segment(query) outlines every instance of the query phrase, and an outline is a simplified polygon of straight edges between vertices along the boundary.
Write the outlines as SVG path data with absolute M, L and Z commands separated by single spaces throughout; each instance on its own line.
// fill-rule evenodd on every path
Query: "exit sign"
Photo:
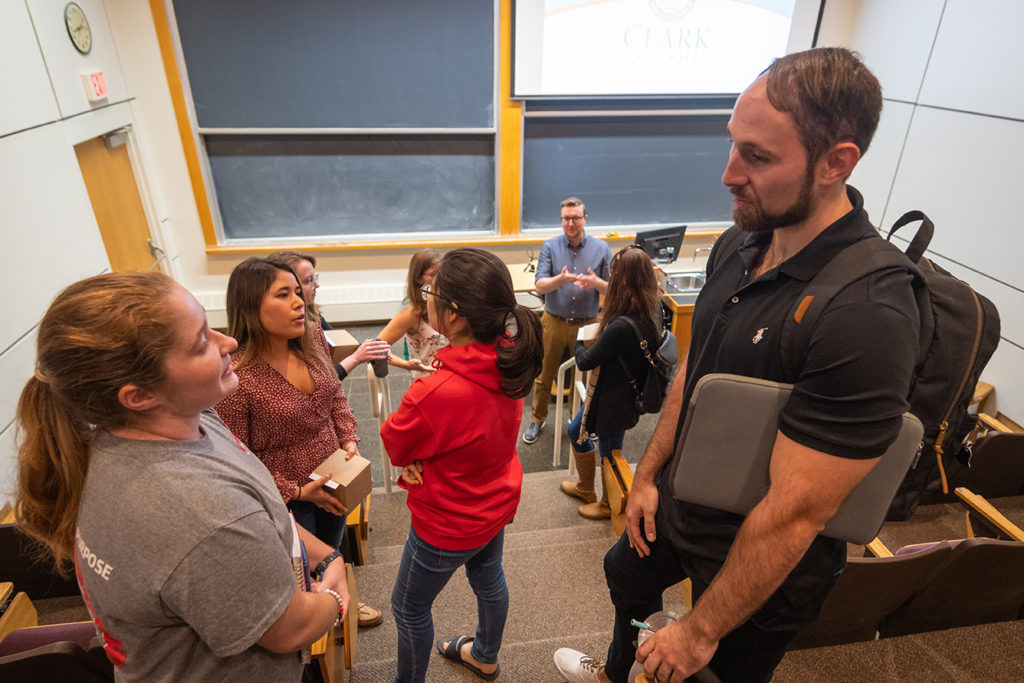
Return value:
M 82 82 L 88 101 L 93 102 L 99 101 L 105 99 L 108 94 L 102 71 L 96 71 L 92 72 L 84 72 L 80 74 Z

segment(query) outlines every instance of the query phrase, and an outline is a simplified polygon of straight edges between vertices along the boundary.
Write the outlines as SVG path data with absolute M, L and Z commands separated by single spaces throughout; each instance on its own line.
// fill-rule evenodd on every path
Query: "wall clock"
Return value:
M 79 5 L 73 2 L 69 2 L 64 9 L 64 19 L 68 34 L 73 45 L 81 54 L 86 54 L 90 51 L 92 43 L 92 36 L 90 27 L 84 12 Z

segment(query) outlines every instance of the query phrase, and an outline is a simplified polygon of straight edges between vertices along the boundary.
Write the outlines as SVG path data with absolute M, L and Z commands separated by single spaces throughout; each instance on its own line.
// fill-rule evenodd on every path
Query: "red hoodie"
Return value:
M 509 398 L 500 391 L 495 347 L 486 343 L 440 348 L 436 357 L 438 371 L 414 382 L 403 397 L 400 407 L 387 420 L 381 430 L 381 438 L 392 463 L 400 467 L 423 459 L 423 485 L 408 485 L 400 480 L 398 484 L 409 491 L 407 501 L 415 531 L 427 543 L 446 550 L 468 550 L 486 544 L 514 517 L 520 497 L 522 480 L 522 467 L 515 448 L 523 409 L 523 400 Z

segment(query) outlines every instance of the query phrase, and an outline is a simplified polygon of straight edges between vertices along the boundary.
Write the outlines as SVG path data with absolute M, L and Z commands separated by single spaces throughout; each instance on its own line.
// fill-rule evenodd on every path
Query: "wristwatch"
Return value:
M 338 551 L 333 551 L 317 564 L 311 573 L 312 573 L 317 580 L 321 579 L 328 566 L 336 559 L 342 557 Z

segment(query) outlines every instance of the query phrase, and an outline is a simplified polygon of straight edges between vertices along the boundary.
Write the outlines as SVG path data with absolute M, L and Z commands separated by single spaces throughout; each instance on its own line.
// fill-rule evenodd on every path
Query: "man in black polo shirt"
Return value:
M 694 608 L 678 622 L 657 632 L 634 653 L 647 673 L 674 683 L 708 665 L 723 681 L 767 681 L 798 630 L 813 621 L 845 562 L 845 543 L 818 535 L 847 495 L 870 470 L 899 431 L 916 359 L 918 318 L 910 273 L 892 270 L 870 274 L 835 296 L 815 327 L 801 367 L 786 370 L 780 362 L 779 337 L 785 318 L 815 274 L 844 247 L 862 239 L 880 239 L 863 209 L 862 197 L 845 183 L 872 138 L 882 106 L 879 82 L 850 51 L 823 47 L 778 59 L 738 99 L 728 126 L 733 144 L 723 181 L 734 195 L 734 222 L 746 234 L 738 250 L 724 256 L 712 251 L 707 281 L 694 311 L 691 343 L 685 369 L 675 380 L 655 431 L 637 468 L 627 510 L 628 531 L 605 556 L 605 571 L 616 613 L 614 634 L 605 665 L 568 648 L 555 652 L 556 665 L 568 681 L 625 681 L 634 658 L 632 618 L 641 619 L 661 608 L 662 590 L 689 576 L 693 583 Z M 673 499 L 667 475 L 692 390 L 699 378 L 714 371 L 793 383 L 795 388 L 781 413 L 770 467 L 771 485 L 763 500 L 745 517 Z M 735 429 L 743 429 L 742 415 L 736 415 Z

